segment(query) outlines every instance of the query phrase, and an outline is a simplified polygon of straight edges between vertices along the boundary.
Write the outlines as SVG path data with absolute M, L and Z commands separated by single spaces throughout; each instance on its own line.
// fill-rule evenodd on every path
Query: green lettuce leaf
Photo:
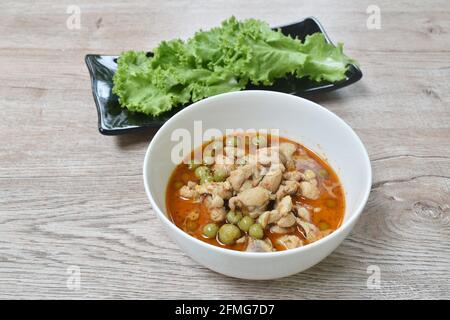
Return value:
M 324 36 L 320 33 L 308 36 L 303 44 L 300 40 L 283 35 L 280 31 L 273 31 L 267 23 L 253 19 L 239 21 L 232 17 L 219 26 L 208 31 L 200 31 L 186 41 L 177 39 L 163 42 L 155 49 L 153 57 L 149 57 L 143 52 L 128 51 L 121 54 L 118 60 L 118 69 L 113 79 L 114 83 L 113 91 L 119 98 L 119 102 L 130 111 L 141 112 L 149 115 L 156 116 L 171 109 L 176 106 L 221 93 L 244 89 L 248 83 L 270 85 L 278 78 L 291 74 L 297 77 L 308 77 L 315 81 L 327 81 L 334 82 L 344 79 L 348 64 L 354 61 L 344 55 L 341 43 L 336 47 L 326 43 Z
M 344 79 L 348 64 L 356 62 L 343 54 L 343 45 L 340 43 L 335 47 L 327 43 L 326 42 L 324 37 L 320 32 L 306 37 L 305 41 L 301 49 L 308 56 L 303 67 L 303 72 L 297 74 L 300 76 L 304 75 L 317 82 L 324 80 L 331 82 L 335 82 Z

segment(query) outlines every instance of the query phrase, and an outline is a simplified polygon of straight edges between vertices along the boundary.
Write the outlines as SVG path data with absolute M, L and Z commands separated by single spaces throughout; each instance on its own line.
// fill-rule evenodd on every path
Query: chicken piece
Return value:
M 292 228 L 284 228 L 277 225 L 274 225 L 270 227 L 270 231 L 271 233 L 284 234 L 291 232 L 292 232 Z
M 292 200 L 291 196 L 287 195 L 278 202 L 275 209 L 279 212 L 281 216 L 284 216 L 292 210 Z
M 247 238 L 247 236 L 243 235 L 245 236 L 243 236 L 237 240 L 236 241 L 237 244 L 241 244 L 246 242 Z
M 248 189 L 241 192 L 237 195 L 237 197 L 242 204 L 246 207 L 249 208 L 254 207 L 252 208 L 261 207 L 267 205 L 269 198 L 270 192 L 267 190 L 261 187 L 253 187 L 255 188 Z
M 287 215 L 292 209 L 292 200 L 290 196 L 286 196 L 276 204 L 275 209 L 269 212 L 268 224 L 276 223 L 277 222 L 283 217 Z
M 270 192 L 262 187 L 256 187 L 244 190 L 234 197 L 229 200 L 228 204 L 231 210 L 236 210 L 236 207 L 238 207 L 245 210 L 250 217 L 256 218 L 263 213 L 270 199 Z
M 277 243 L 283 246 L 287 249 L 293 249 L 298 247 L 303 246 L 303 241 L 298 237 L 294 235 L 284 235 L 277 239 Z
M 292 157 L 296 150 L 297 150 L 297 146 L 295 144 L 284 142 L 286 143 L 281 143 L 279 146 L 280 153 L 287 159 L 285 160 L 292 160 Z
M 302 194 L 304 197 L 315 200 L 319 198 L 320 192 L 319 188 L 317 186 L 317 181 L 318 180 L 314 179 L 313 180 L 305 181 L 300 182 L 299 186 Z
M 237 191 L 239 190 L 244 182 L 248 177 L 241 168 L 238 168 L 238 169 L 231 171 L 229 178 L 228 176 L 228 181 L 229 181 L 233 189 Z
M 195 190 L 190 188 L 186 185 L 185 185 L 181 187 L 179 191 L 181 197 L 186 198 L 193 198 L 197 195 L 198 196 L 199 194 Z
M 252 180 L 248 179 L 249 180 L 245 180 L 241 187 L 240 186 L 239 192 L 242 192 L 243 191 L 254 187 L 253 184 Z
M 189 181 L 187 184 L 187 185 L 181 187 L 179 191 L 180 196 L 184 198 L 191 199 L 195 202 L 201 202 L 201 199 L 200 194 L 196 189 L 197 184 L 195 182 Z
M 302 227 L 304 231 L 305 237 L 310 243 L 314 242 L 322 238 L 323 236 L 320 230 L 313 224 L 309 222 L 304 221 L 301 219 L 297 218 L 297 224 Z
M 292 171 L 296 170 L 296 162 L 292 159 L 288 160 L 285 161 L 285 165 L 287 169 L 287 170 Z
M 281 143 L 279 147 L 280 151 L 280 157 L 282 161 L 286 167 L 289 171 L 295 170 L 296 168 L 295 162 L 293 158 L 293 155 L 297 149 L 296 145 L 291 143 Z
M 283 174 L 283 178 L 290 181 L 298 181 L 302 180 L 304 176 L 301 172 L 297 171 L 289 171 Z
M 217 195 L 223 199 L 227 199 L 231 198 L 232 194 L 232 189 L 231 184 L 227 181 L 223 182 L 211 182 L 205 183 L 201 185 L 197 185 L 196 184 L 195 189 L 198 193 L 203 194 Z
M 297 215 L 298 217 L 307 222 L 311 222 L 311 214 L 305 207 L 298 205 L 296 207 Z
M 264 148 L 258 149 L 257 154 L 257 159 L 258 163 L 264 166 L 267 166 L 271 164 L 277 163 L 281 163 L 279 149 L 278 147 L 267 147 L 269 148 Z
M 263 229 L 268 225 L 270 216 L 270 211 L 267 211 L 263 213 L 258 217 L 257 222 L 258 223 L 263 227 Z
M 310 181 L 316 178 L 316 175 L 314 171 L 310 169 L 306 169 L 304 172 L 304 180 L 309 181 Z
M 296 222 L 296 218 L 291 212 L 286 215 L 280 218 L 277 223 L 278 226 L 285 228 L 293 226 Z
M 211 219 L 215 222 L 220 222 L 225 221 L 226 217 L 226 211 L 224 207 L 219 207 L 221 208 L 215 208 L 209 209 Z
M 272 193 L 275 193 L 278 189 L 282 180 L 282 174 L 283 176 L 282 170 L 280 165 L 276 164 L 272 164 L 271 168 L 268 173 L 264 176 L 260 184 L 259 185 L 264 188 L 268 190 Z
M 283 174 L 286 170 L 286 169 L 284 165 L 282 165 L 284 164 L 280 162 L 278 163 L 273 163 L 271 166 L 271 170 L 273 167 L 273 170 L 280 169 L 282 172 Z
M 202 162 L 206 165 L 214 165 L 215 161 L 215 157 L 210 155 L 205 155 Z
M 299 183 L 297 181 L 293 181 L 287 180 L 289 181 L 284 181 L 277 191 L 276 194 L 276 198 L 278 201 L 282 199 L 284 197 L 288 195 L 295 195 L 297 192 L 299 187 Z
M 282 216 L 279 211 L 275 209 L 276 210 L 269 211 L 268 225 L 269 224 L 276 223 Z
M 252 186 L 254 187 L 258 186 L 264 177 L 265 176 L 260 174 L 258 175 L 254 175 L 252 179 Z
M 266 208 L 265 206 L 262 206 L 264 207 L 254 208 L 246 214 L 254 219 L 260 218 L 258 217 L 263 213 Z
M 210 209 L 215 208 L 219 208 L 224 207 L 224 200 L 219 196 L 215 194 L 211 196 L 207 196 L 204 200 L 204 203 L 207 208 Z
M 227 180 L 235 191 L 239 191 L 239 190 L 244 182 L 246 180 L 251 177 L 255 169 L 255 165 L 249 164 L 238 167 L 237 169 L 230 172 L 230 175 Z
M 248 243 L 246 250 L 248 252 L 269 252 L 273 251 L 273 246 L 269 239 L 262 240 L 254 239 L 250 237 Z
M 268 169 L 261 165 L 257 164 L 256 163 L 255 168 L 253 171 L 252 179 L 252 183 L 253 187 L 256 187 L 261 181 L 267 173 L 268 171 Z
M 258 149 L 256 154 L 257 162 L 262 165 L 265 166 L 269 165 L 271 162 L 271 153 L 269 148 L 262 148 Z

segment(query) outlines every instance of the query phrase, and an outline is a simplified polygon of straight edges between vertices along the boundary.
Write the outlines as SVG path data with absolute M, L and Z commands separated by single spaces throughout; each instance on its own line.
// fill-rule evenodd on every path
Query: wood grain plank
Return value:
M 367 7 L 372 1 L 343 1 L 321 0 L 306 2 L 283 0 L 276 3 L 267 1 L 139 1 L 92 3 L 86 0 L 76 1 L 81 9 L 81 30 L 67 30 L 67 8 L 73 1 L 18 1 L 4 0 L 0 4 L 0 138 L 0 298 L 187 298 L 239 299 L 262 298 L 288 299 L 359 298 L 377 299 L 450 298 L 450 138 L 450 61 L 450 2 L 442 0 L 426 3 L 419 1 L 377 1 L 382 13 L 382 30 L 366 29 Z M 187 38 L 198 29 L 212 27 L 231 15 L 241 18 L 254 17 L 266 20 L 272 25 L 280 25 L 314 15 L 323 23 L 331 38 L 345 43 L 346 52 L 358 60 L 364 73 L 363 80 L 352 86 L 333 93 L 309 97 L 339 115 L 352 126 L 365 143 L 371 157 L 374 174 L 373 188 L 366 208 L 352 233 L 337 250 L 319 264 L 300 274 L 273 281 L 246 281 L 225 277 L 202 267 L 185 255 L 168 237 L 149 205 L 142 185 L 141 166 L 146 148 L 155 130 L 118 137 L 104 137 L 97 132 L 95 111 L 84 56 L 88 53 L 118 53 L 128 49 L 150 50 L 161 40 L 176 37 Z M 81 271 L 81 289 L 73 291 L 66 286 L 68 266 L 78 266 Z M 367 289 L 367 267 L 377 265 L 381 271 L 381 289 Z

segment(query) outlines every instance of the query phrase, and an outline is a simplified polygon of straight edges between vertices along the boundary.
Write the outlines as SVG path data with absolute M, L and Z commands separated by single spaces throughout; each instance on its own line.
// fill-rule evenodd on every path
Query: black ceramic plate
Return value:
M 91 78 L 93 94 L 98 114 L 98 126 L 101 133 L 107 135 L 114 135 L 121 134 L 148 127 L 157 128 L 161 126 L 171 117 L 176 113 L 189 105 L 178 107 L 173 110 L 156 117 L 149 116 L 142 114 L 130 112 L 119 105 L 118 98 L 112 92 L 113 83 L 112 79 L 117 67 L 117 56 L 101 55 L 96 55 L 88 54 L 85 59 Z M 248 86 L 247 89 L 254 89 L 277 91 L 301 96 L 314 92 L 322 92 L 334 90 L 347 86 L 361 79 L 362 73 L 358 67 L 352 64 L 347 71 L 345 79 L 336 83 L 330 83 L 326 82 L 320 83 L 314 82 L 307 79 L 298 79 L 294 77 L 289 77 L 278 80 L 271 86 Z M 300 22 L 279 27 L 283 34 L 298 38 L 302 40 L 308 35 L 318 32 L 323 33 L 328 43 L 332 43 L 331 42 L 320 23 L 314 18 L 310 17 Z

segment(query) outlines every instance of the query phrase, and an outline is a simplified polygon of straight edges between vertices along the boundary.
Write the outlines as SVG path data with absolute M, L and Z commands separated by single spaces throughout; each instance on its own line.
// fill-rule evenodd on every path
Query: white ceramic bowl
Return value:
M 361 141 L 352 129 L 339 117 L 319 105 L 308 100 L 291 95 L 268 91 L 241 91 L 214 96 L 195 103 L 175 115 L 163 125 L 151 141 L 145 157 L 143 170 L 145 189 L 154 211 L 158 216 L 169 234 L 182 250 L 199 263 L 217 272 L 234 277 L 248 279 L 270 279 L 288 276 L 302 271 L 318 263 L 333 251 L 352 230 L 366 203 L 371 187 L 371 167 L 368 155 Z M 346 208 L 343 224 L 332 234 L 318 241 L 300 248 L 278 252 L 262 253 L 241 252 L 216 247 L 196 239 L 179 229 L 166 215 L 165 194 L 168 180 L 176 165 L 171 160 L 171 150 L 179 141 L 171 141 L 171 133 L 178 128 L 184 128 L 193 134 L 194 121 L 202 120 L 203 130 L 210 128 L 219 128 L 223 133 L 227 129 L 280 129 L 280 135 L 302 144 L 324 157 L 337 173 L 343 185 L 346 199 Z M 202 143 L 198 142 L 192 147 L 198 147 Z

